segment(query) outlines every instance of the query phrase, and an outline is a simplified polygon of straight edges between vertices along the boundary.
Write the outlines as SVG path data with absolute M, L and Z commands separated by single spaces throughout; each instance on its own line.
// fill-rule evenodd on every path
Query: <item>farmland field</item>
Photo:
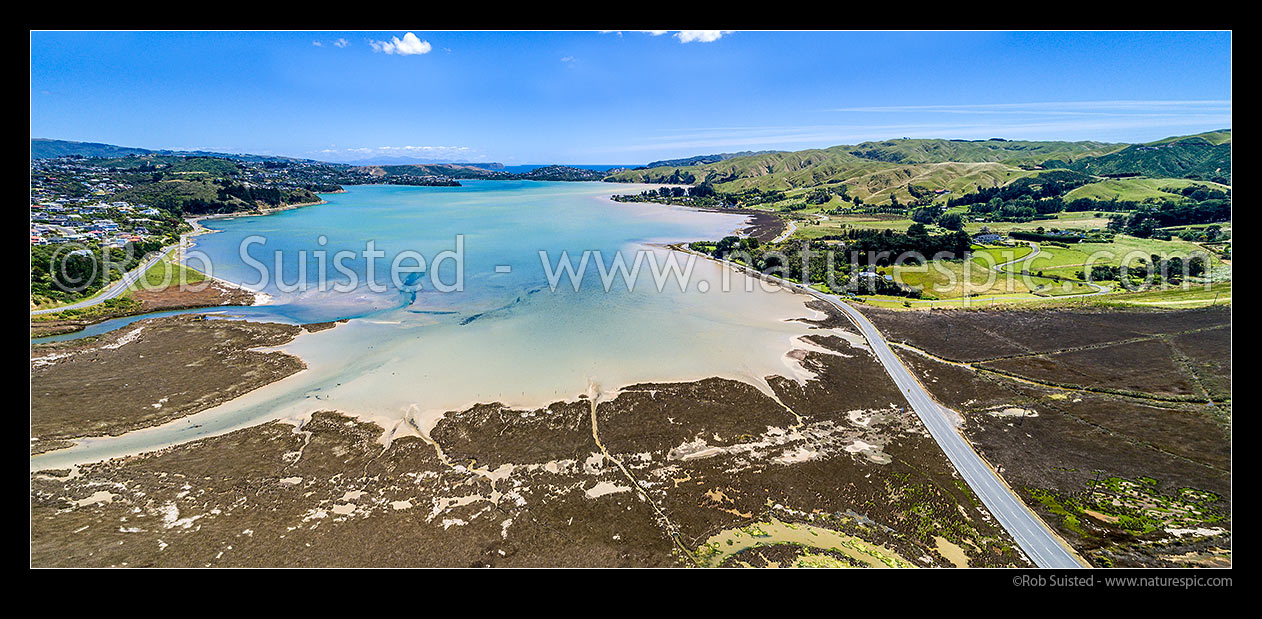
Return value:
M 1143 201 L 1149 199 L 1164 200 L 1181 199 L 1181 197 L 1161 190 L 1166 188 L 1181 189 L 1192 185 L 1208 186 L 1222 190 L 1229 190 L 1228 186 L 1206 181 L 1194 181 L 1185 179 L 1163 178 L 1127 178 L 1107 180 L 1081 186 L 1067 193 L 1064 199 L 1071 200 L 1082 198 L 1089 198 L 1097 200 Z

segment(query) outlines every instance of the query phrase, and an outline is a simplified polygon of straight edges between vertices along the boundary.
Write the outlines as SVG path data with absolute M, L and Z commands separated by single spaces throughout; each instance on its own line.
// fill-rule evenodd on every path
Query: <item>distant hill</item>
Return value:
M 685 166 L 630 170 L 611 175 L 610 181 L 682 184 L 710 183 L 723 191 L 738 191 L 746 189 L 783 190 L 833 184 L 845 184 L 850 194 L 868 201 L 884 201 L 896 193 L 902 200 L 908 197 L 908 184 L 931 191 L 962 192 L 976 187 L 1001 185 L 1020 177 L 1032 175 L 1038 161 L 1053 156 L 1078 156 L 1110 152 L 1124 146 L 1099 142 L 1023 142 L 1000 140 L 981 141 L 905 139 L 790 152 L 776 152 L 736 157 L 712 163 Z
M 1135 175 L 1158 178 L 1181 178 L 1210 181 L 1227 185 L 1231 185 L 1231 130 L 1223 130 L 1196 135 L 1172 137 L 1149 143 L 1131 145 L 1106 155 L 1080 159 L 1071 162 L 1054 160 L 1045 162 L 1045 166 L 1066 168 L 1100 176 L 1126 176 Z
M 473 162 L 444 159 L 433 159 L 402 156 L 389 156 L 385 157 L 374 157 L 359 159 L 335 158 L 327 160 L 331 162 L 359 167 L 372 166 L 395 166 L 418 165 L 452 165 L 474 167 L 478 167 L 491 170 L 500 170 L 505 168 L 504 164 L 497 162 Z
M 516 174 L 516 178 L 523 180 L 572 181 L 600 181 L 606 176 L 606 172 L 568 166 L 552 165 L 533 169 L 527 172 Z
M 79 156 L 87 158 L 118 158 L 130 156 L 146 156 L 215 157 L 250 162 L 277 161 L 317 162 L 317 160 L 268 155 L 261 155 L 238 153 L 223 153 L 208 151 L 187 151 L 164 149 L 157 150 L 134 147 L 125 147 L 107 144 L 38 138 L 31 138 L 31 159 L 54 158 L 64 156 Z M 348 161 L 318 161 L 358 167 L 426 165 L 474 167 L 490 170 L 503 170 L 505 166 L 497 162 L 455 162 L 443 160 L 430 160 L 407 157 L 383 157 L 370 160 Z
M 170 156 L 193 157 L 197 156 L 223 158 L 252 162 L 275 161 L 299 161 L 312 162 L 316 160 L 269 155 L 260 155 L 241 153 L 223 153 L 208 151 L 154 150 L 135 147 L 125 147 L 100 143 L 71 141 L 40 138 L 31 138 L 31 159 L 44 159 L 65 156 L 79 156 L 87 158 L 115 158 L 131 156 Z
M 354 166 L 351 170 L 360 171 L 374 177 L 381 178 L 392 176 L 445 176 L 458 179 L 487 179 L 494 178 L 498 175 L 504 175 L 508 173 L 467 164 L 397 164 L 393 165 L 376 165 Z
M 490 169 L 470 164 L 412 164 L 402 165 L 359 166 L 352 169 L 383 180 L 393 176 L 444 176 L 457 179 L 490 180 L 537 180 L 560 181 L 601 181 L 607 174 L 601 171 L 558 165 L 544 166 L 520 173 L 514 173 L 499 169 Z
M 62 156 L 76 155 L 86 157 L 123 157 L 129 155 L 138 155 L 151 154 L 155 151 L 141 148 L 124 147 L 101 143 L 68 141 L 39 138 L 30 139 L 31 159 L 37 159 L 54 158 Z
M 674 184 L 713 184 L 719 191 L 732 192 L 749 189 L 788 190 L 825 185 L 845 185 L 849 194 L 870 202 L 888 200 L 892 194 L 905 203 L 911 189 L 956 194 L 1005 184 L 1052 169 L 1067 169 L 1093 175 L 1143 175 L 1167 178 L 1194 178 L 1230 184 L 1230 130 L 1173 138 L 1152 143 L 1132 145 L 1090 141 L 1045 141 L 914 139 L 878 141 L 791 152 L 775 152 L 740 156 L 709 163 L 634 169 L 610 174 L 608 181 Z
M 705 155 L 701 155 L 685 158 L 656 161 L 647 164 L 644 168 L 665 167 L 680 167 L 711 163 L 717 162 L 738 157 L 782 152 L 784 151 L 767 150 L 762 151 L 745 151 L 734 153 L 725 153 Z
M 849 149 L 849 153 L 862 159 L 906 164 L 957 162 L 971 163 L 992 162 L 1015 164 L 1035 164 L 1052 158 L 1072 158 L 1087 155 L 1103 154 L 1121 148 L 1125 145 L 1091 141 L 1068 142 L 1058 141 L 1016 141 L 994 138 L 983 140 L 905 139 L 861 143 Z

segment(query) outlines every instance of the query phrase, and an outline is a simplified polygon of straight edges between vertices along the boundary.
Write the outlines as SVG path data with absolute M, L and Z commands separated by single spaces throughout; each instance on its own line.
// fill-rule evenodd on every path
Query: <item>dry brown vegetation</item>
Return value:
M 599 403 L 581 399 L 526 412 L 489 404 L 448 413 L 431 432 L 432 441 L 400 437 L 383 450 L 380 427 L 331 413 L 318 413 L 300 428 L 274 422 L 136 457 L 32 475 L 32 557 L 35 565 L 614 566 L 674 566 L 691 564 L 699 547 L 718 532 L 771 518 L 829 528 L 887 547 L 919 565 L 952 565 L 935 541 L 940 536 L 964 548 L 972 565 L 1029 565 L 957 475 L 869 351 L 838 337 L 817 337 L 833 353 L 802 352 L 806 365 L 820 376 L 804 385 L 785 379 L 773 380 L 774 398 L 745 383 L 720 379 L 683 383 L 633 385 Z M 186 353 L 172 350 L 167 361 L 176 366 Z M 109 366 L 113 357 L 102 352 L 97 362 Z
M 1220 565 L 1231 558 L 1230 310 L 1226 308 L 1161 312 L 1041 311 L 959 311 L 899 312 L 865 307 L 864 311 L 891 340 L 907 344 L 895 350 L 938 400 L 962 413 L 965 433 L 977 449 L 1039 513 L 1096 565 Z M 1197 528 L 1219 531 L 1211 535 L 1171 534 L 1184 525 L 1160 527 L 1166 504 L 1183 495 L 1187 490 L 1212 493 Z M 1146 480 L 1144 503 L 1116 504 L 1116 514 L 1090 508 L 1101 500 L 1101 479 Z M 1135 518 L 1126 527 L 1117 514 Z

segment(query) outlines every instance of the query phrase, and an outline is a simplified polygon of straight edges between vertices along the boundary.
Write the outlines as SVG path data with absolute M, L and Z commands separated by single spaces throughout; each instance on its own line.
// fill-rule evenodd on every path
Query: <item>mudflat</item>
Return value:
M 293 325 L 210 319 L 197 315 L 182 315 L 142 320 L 105 335 L 33 346 L 31 354 L 31 452 L 37 453 L 61 446 L 69 439 L 90 436 L 113 435 L 170 421 L 208 408 L 301 370 L 305 365 L 296 357 L 278 352 L 260 352 L 252 349 L 289 343 L 303 328 Z
M 803 561 L 833 561 L 848 565 L 1029 566 L 1028 562 L 964 484 L 858 336 L 835 330 L 810 338 L 820 349 L 793 352 L 816 377 L 805 382 L 770 377 L 771 394 L 741 381 L 723 379 L 631 385 L 595 401 L 585 396 L 526 411 L 489 403 L 445 414 L 428 436 L 383 441 L 383 428 L 331 411 L 315 413 L 298 425 L 272 422 L 140 455 L 32 475 L 32 560 L 34 565 L 229 566 L 672 566 L 762 563 L 772 547 L 808 548 Z M 177 367 L 194 352 L 171 349 L 165 363 Z M 96 353 L 106 363 L 135 342 Z M 840 324 L 832 313 L 818 325 Z

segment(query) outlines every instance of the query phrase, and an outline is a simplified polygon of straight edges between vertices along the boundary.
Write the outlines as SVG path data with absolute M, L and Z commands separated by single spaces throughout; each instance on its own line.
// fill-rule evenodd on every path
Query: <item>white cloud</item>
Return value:
M 322 47 L 323 45 L 323 43 L 319 41 L 314 41 L 313 40 L 312 45 L 318 47 Z
M 724 35 L 732 31 L 708 30 L 684 30 L 678 32 L 674 35 L 681 43 L 700 42 L 705 43 L 719 40 Z
M 428 41 L 420 40 L 414 33 L 408 32 L 401 38 L 393 36 L 391 41 L 382 41 L 370 40 L 369 43 L 374 51 L 388 54 L 409 55 L 418 55 L 430 53 L 432 46 Z
M 701 40 L 705 42 L 716 40 L 729 31 L 682 31 L 675 35 L 685 42 L 696 40 Z M 636 32 L 649 35 L 654 37 L 668 34 L 670 30 L 637 30 L 632 32 Z M 600 34 L 615 34 L 621 38 L 624 31 L 616 30 L 600 30 Z M 704 39 L 696 38 L 691 38 L 684 40 L 681 35 L 685 33 L 690 33 L 688 37 L 699 36 L 712 36 L 713 38 Z
M 569 64 L 573 63 L 577 60 L 575 57 L 571 56 L 567 56 L 560 58 L 561 62 Z

